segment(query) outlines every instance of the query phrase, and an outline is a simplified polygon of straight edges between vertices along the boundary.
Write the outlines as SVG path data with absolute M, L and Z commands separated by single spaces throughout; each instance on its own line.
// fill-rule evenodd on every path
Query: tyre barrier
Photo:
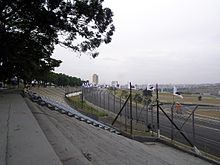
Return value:
M 63 114 L 65 114 L 71 117 L 75 117 L 77 119 L 81 121 L 83 121 L 87 123 L 96 127 L 103 128 L 101 129 L 107 130 L 112 133 L 120 134 L 120 132 L 114 128 L 111 127 L 98 121 L 91 118 L 82 114 L 76 110 L 68 106 L 62 104 L 58 102 L 57 102 L 51 98 L 49 98 L 45 96 L 41 96 L 36 94 L 31 91 L 28 92 L 28 93 L 30 97 L 33 102 L 36 102 L 43 106 L 44 105 L 46 105 L 49 109 L 58 111 Z

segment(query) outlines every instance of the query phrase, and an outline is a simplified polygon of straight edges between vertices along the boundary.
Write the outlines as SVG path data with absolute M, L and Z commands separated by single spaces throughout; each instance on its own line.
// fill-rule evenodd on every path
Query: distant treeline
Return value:
M 62 86 L 81 86 L 83 82 L 82 82 L 80 78 L 70 76 L 60 73 L 58 73 L 50 72 L 47 78 L 45 79 L 44 84 L 48 84 L 52 85 L 53 83 L 53 85 Z
M 33 85 L 50 86 L 73 86 L 71 87 L 77 86 L 81 86 L 83 82 L 84 83 L 89 81 L 83 81 L 79 78 L 70 76 L 60 73 L 49 72 L 49 73 L 45 75 L 40 77 L 37 77 L 37 79 L 26 81 L 22 79 L 15 77 L 12 79 L 4 81 L 1 81 L 1 78 L 0 81 L 0 87 L 6 86 L 10 85 L 15 86 L 23 84 L 26 86 Z M 41 74 L 43 75 L 43 73 Z

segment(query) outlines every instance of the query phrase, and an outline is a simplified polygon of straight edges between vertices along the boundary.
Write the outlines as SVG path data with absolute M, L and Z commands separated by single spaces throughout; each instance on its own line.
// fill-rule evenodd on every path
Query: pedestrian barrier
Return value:
M 54 109 L 66 114 L 69 116 L 73 116 L 77 119 L 84 121 L 89 124 L 96 126 L 117 134 L 120 134 L 120 132 L 116 130 L 116 129 L 104 124 L 93 119 L 89 117 L 82 114 L 76 110 L 72 108 L 57 101 L 58 100 L 52 97 L 42 95 L 38 93 L 37 95 L 34 91 L 31 90 L 29 90 L 27 91 L 29 95 L 33 101 L 41 103 L 42 106 L 45 102 L 50 109 Z M 46 91 L 45 93 L 47 93 Z

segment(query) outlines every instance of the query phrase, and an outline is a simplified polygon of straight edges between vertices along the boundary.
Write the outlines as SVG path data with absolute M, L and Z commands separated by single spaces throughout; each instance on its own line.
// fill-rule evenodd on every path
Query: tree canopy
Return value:
M 83 82 L 86 82 L 84 81 L 83 81 L 79 78 L 66 75 L 66 74 L 50 72 L 49 74 L 48 74 L 40 80 L 38 81 L 32 81 L 32 85 L 36 85 L 49 86 L 47 85 L 51 86 L 55 85 L 56 86 L 81 86 Z
M 133 99 L 136 100 L 134 101 L 139 103 L 142 102 L 143 99 L 141 95 L 142 94 L 136 93 Z
M 41 79 L 47 75 L 56 67 L 60 65 L 61 61 L 51 58 L 55 45 L 57 44 L 81 53 L 89 53 L 92 57 L 96 57 L 98 54 L 95 50 L 103 43 L 107 43 L 111 42 L 111 38 L 115 29 L 112 21 L 113 14 L 111 10 L 102 6 L 103 0 L 0 0 L 0 48 L 1 52 L 0 59 L 0 80 L 5 80 L 16 76 L 25 80 L 28 81 L 35 79 Z
M 149 104 L 150 104 L 152 100 L 151 99 L 153 95 L 152 96 L 152 91 L 151 90 L 147 90 L 147 87 L 144 91 L 143 89 L 143 96 L 145 96 L 148 103 Z
M 61 86 L 81 86 L 82 84 L 82 82 L 80 78 L 78 78 L 70 76 L 60 73 L 58 74 L 59 73 L 55 73 L 51 72 L 45 81 L 45 82 L 49 83 L 53 83 L 54 85 Z

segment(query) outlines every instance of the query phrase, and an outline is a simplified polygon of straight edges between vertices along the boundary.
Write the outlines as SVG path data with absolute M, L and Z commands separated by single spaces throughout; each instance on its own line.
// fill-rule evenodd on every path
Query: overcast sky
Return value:
M 94 73 L 98 74 L 100 83 L 104 83 L 109 84 L 113 81 L 119 81 L 120 84 L 125 84 L 130 81 L 135 84 L 159 83 L 160 84 L 170 83 L 174 84 L 183 83 L 215 83 L 220 82 L 220 0 L 128 0 L 105 0 L 104 6 L 111 8 L 114 14 L 113 18 L 116 29 L 111 44 L 103 45 L 98 49 L 100 55 L 94 59 L 86 55 L 80 56 L 69 50 L 57 46 L 52 57 L 63 61 L 60 67 L 54 71 L 58 73 L 64 73 L 69 75 L 78 77 L 85 80 L 91 80 Z

